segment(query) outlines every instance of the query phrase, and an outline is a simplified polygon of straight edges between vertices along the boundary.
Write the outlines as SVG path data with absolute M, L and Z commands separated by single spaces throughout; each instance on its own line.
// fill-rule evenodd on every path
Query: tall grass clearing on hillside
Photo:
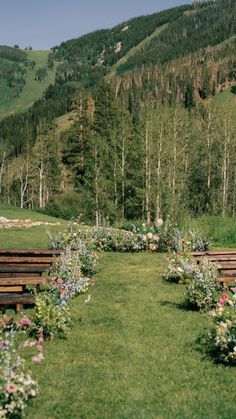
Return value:
M 230 217 L 210 216 L 205 215 L 197 218 L 185 217 L 180 223 L 180 228 L 186 231 L 195 231 L 201 235 L 209 238 L 211 242 L 214 247 L 236 247 L 236 219 Z

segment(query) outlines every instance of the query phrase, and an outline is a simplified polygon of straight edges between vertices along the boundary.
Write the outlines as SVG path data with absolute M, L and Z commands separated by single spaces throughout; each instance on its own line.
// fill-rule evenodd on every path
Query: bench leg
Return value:
M 16 314 L 19 314 L 23 309 L 23 305 L 21 304 L 16 304 Z

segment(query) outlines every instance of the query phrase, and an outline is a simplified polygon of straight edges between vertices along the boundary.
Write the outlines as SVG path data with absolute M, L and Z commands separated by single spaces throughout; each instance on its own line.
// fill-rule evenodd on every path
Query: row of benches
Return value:
M 35 294 L 27 290 L 27 287 L 32 285 L 38 287 L 46 282 L 47 278 L 47 274 L 56 257 L 60 256 L 61 251 L 47 250 L 0 250 L 0 307 L 5 306 L 16 306 L 16 312 L 20 312 L 24 304 L 30 305 L 34 303 Z
M 51 265 L 55 262 L 55 258 L 60 257 L 61 251 L 57 250 L 0 250 L 0 306 L 12 305 L 16 307 L 17 313 L 21 310 L 24 304 L 32 304 L 35 298 L 35 294 L 27 291 L 27 286 L 32 285 L 38 287 L 46 282 L 47 278 L 47 274 L 50 269 Z M 192 254 L 198 263 L 204 258 L 216 263 L 218 267 L 219 275 L 219 280 L 222 284 L 236 281 L 236 250 L 220 251 L 194 252 Z

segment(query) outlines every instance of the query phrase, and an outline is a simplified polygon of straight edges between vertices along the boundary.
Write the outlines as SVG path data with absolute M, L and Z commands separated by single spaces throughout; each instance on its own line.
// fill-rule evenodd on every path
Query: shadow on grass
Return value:
M 196 308 L 186 301 L 180 302 L 182 303 L 178 303 L 171 301 L 164 301 L 160 302 L 160 305 L 165 306 L 183 311 L 191 311 L 198 312 L 198 310 Z
M 209 338 L 209 330 L 205 329 L 203 333 L 195 340 L 193 347 L 194 350 L 200 354 L 201 354 L 202 360 L 209 362 L 214 365 L 230 369 L 233 367 L 235 368 L 236 364 L 230 364 L 219 359 L 219 355 L 217 349 L 212 346 L 212 342 Z

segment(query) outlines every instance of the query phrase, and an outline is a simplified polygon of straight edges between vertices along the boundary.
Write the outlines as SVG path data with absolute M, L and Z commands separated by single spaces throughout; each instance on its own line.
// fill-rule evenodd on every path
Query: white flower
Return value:
M 162 227 L 163 223 L 164 223 L 162 219 L 161 218 L 157 220 L 156 223 L 157 227 L 160 228 Z
M 89 293 L 87 300 L 86 298 L 85 303 L 89 303 L 91 299 L 91 295 Z

